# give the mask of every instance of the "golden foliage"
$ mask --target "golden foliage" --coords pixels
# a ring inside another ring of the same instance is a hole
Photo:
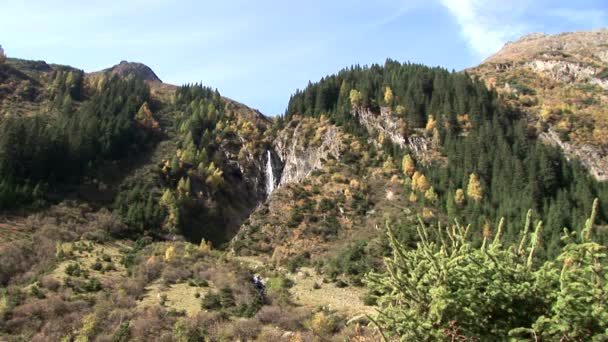
[[[479,202],[483,197],[483,191],[480,180],[479,180],[478,176],[474,173],[472,173],[469,178],[469,182],[467,188],[467,196],[477,202]]]
[[[429,208],[425,207],[422,211],[422,218],[426,221],[428,221],[434,218],[435,216],[434,212]]]
[[[349,96],[351,104],[351,105],[356,107],[361,105],[362,99],[363,101],[363,96],[360,92],[355,89],[352,89],[350,92]]]
[[[176,254],[175,247],[173,246],[169,246],[165,251],[165,261],[168,262],[172,261],[175,258]]]
[[[425,175],[418,171],[415,171],[412,177],[412,180],[411,187],[413,191],[420,191],[425,192],[430,188],[430,184],[427,179]]]
[[[395,109],[395,113],[399,115],[401,115],[405,114],[406,110],[406,108],[402,105],[397,105]]]
[[[435,191],[433,187],[431,186],[424,194],[425,198],[429,201],[433,203],[434,203],[438,200],[438,196]]]
[[[409,154],[405,154],[402,160],[402,167],[404,174],[410,177],[414,174],[415,170],[415,163],[411,156]]]
[[[156,130],[160,128],[159,122],[155,119],[153,114],[149,107],[148,103],[144,102],[138,111],[136,115],[136,120],[143,126],[147,128]]]
[[[212,249],[212,245],[211,241],[207,241],[204,239],[202,239],[200,244],[199,245],[198,250],[203,253],[207,253],[211,251]]]
[[[387,86],[385,87],[384,96],[384,102],[389,106],[392,104],[394,97],[392,90],[389,86]]]
[[[392,176],[390,180],[390,183],[395,184],[403,184],[403,180],[397,175],[396,174]]]
[[[395,169],[395,165],[393,161],[392,157],[390,157],[383,163],[383,167],[382,168],[386,171],[390,171],[394,169]]]
[[[463,189],[459,189],[461,188],[457,189],[454,196],[454,200],[457,206],[463,206],[465,202],[465,197]]]
[[[178,197],[181,198],[189,197],[190,196],[191,188],[190,178],[189,177],[185,177],[183,178],[182,178],[178,181],[177,190]]]
[[[75,342],[88,342],[90,338],[93,334],[98,321],[97,316],[93,313],[87,315],[82,318],[82,327],[78,335],[75,340]]]
[[[408,200],[413,203],[417,202],[418,198],[418,196],[414,193],[416,192],[411,192],[409,196]]]
[[[216,168],[213,162],[211,162],[207,170],[207,175],[208,175],[205,181],[207,185],[211,187],[213,192],[219,189],[219,188],[223,183],[224,182],[223,175],[223,171],[218,168]]]
[[[386,138],[383,132],[380,132],[378,136],[378,141],[380,145],[383,145],[385,141]]]
[[[437,122],[436,121],[433,115],[429,115],[428,120],[426,126],[425,130],[426,128],[427,133],[432,133],[432,132],[436,127]]]
[[[317,333],[323,335],[330,335],[337,331],[339,327],[339,319],[336,315],[330,314],[320,311],[313,315],[310,324],[312,330]]]

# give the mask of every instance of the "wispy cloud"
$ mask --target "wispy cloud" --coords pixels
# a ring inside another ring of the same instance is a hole
[[[485,0],[441,0],[441,2],[451,13],[456,19],[461,28],[461,32],[468,45],[473,49],[474,53],[480,57],[485,57],[499,50],[505,42],[526,32],[526,25],[521,20],[521,15],[526,7],[526,1],[519,0],[507,1]]]

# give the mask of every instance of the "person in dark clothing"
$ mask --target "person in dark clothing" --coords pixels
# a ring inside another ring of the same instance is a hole
[[[253,278],[253,282],[254,286],[258,292],[258,293],[263,299],[265,291],[265,286],[263,282],[261,277],[258,275],[254,275]]]

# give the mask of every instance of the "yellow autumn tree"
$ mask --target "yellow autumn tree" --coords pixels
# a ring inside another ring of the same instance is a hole
[[[415,192],[411,192],[409,196],[409,201],[413,203],[415,203],[418,199],[417,194],[416,196]]]
[[[427,124],[426,125],[426,129],[427,133],[432,133],[433,131],[436,127],[436,121],[433,115],[430,115],[428,118]]]
[[[428,190],[424,193],[425,198],[432,203],[434,203],[437,201],[438,197],[438,196],[433,187],[431,185]]]
[[[415,165],[414,161],[410,155],[409,154],[405,154],[402,160],[402,167],[404,174],[410,177],[414,174],[415,170]]]
[[[430,188],[430,184],[427,179],[426,176],[418,171],[415,171],[413,176],[412,177],[412,190],[414,191],[418,191],[425,192]]]
[[[406,108],[402,105],[397,105],[395,109],[395,113],[399,115],[401,115],[405,114],[406,110]]]
[[[202,239],[200,244],[199,245],[199,251],[203,253],[207,253],[212,250],[212,245],[211,241],[207,241],[204,239]]]
[[[211,162],[207,170],[207,175],[208,175],[205,181],[207,185],[211,187],[212,192],[213,192],[217,191],[224,181],[223,176],[223,171],[220,169],[215,167],[214,163],[212,162]]]
[[[363,98],[362,93],[355,89],[352,89],[350,92],[349,96],[350,100],[352,106],[356,107],[361,105]]]
[[[393,102],[394,96],[392,90],[389,86],[387,86],[385,87],[384,96],[384,101],[386,105],[391,106],[392,102]]]
[[[165,261],[169,262],[173,260],[175,257],[175,247],[171,245],[171,246],[168,247],[165,252]]]
[[[183,177],[185,178],[181,178],[178,182],[177,188],[178,198],[182,198],[190,196],[191,188],[190,178],[188,177]]]
[[[456,190],[454,197],[454,201],[457,206],[461,207],[464,205],[465,201],[465,197],[464,190],[459,188],[459,189]]]
[[[479,202],[483,197],[483,191],[480,180],[479,180],[478,176],[474,173],[472,173],[469,178],[469,182],[467,188],[467,196],[472,199],[476,202]]]

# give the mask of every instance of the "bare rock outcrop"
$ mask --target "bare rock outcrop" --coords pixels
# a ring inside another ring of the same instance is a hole
[[[322,167],[325,160],[331,157],[339,159],[342,145],[341,130],[335,126],[326,121],[319,121],[314,123],[315,119],[305,118],[307,119],[297,120],[291,122],[292,127],[283,130],[274,143],[274,149],[281,161],[283,168],[280,179],[279,186],[293,182],[297,182],[309,176],[313,171]],[[313,138],[310,134],[314,134]]]
[[[558,146],[563,150],[567,158],[578,158],[581,162],[598,181],[608,181],[608,150],[599,147],[586,144],[584,145],[574,145],[568,142],[562,141],[559,137],[558,133],[551,129],[546,132],[542,132],[539,136],[541,140],[554,146]]]

